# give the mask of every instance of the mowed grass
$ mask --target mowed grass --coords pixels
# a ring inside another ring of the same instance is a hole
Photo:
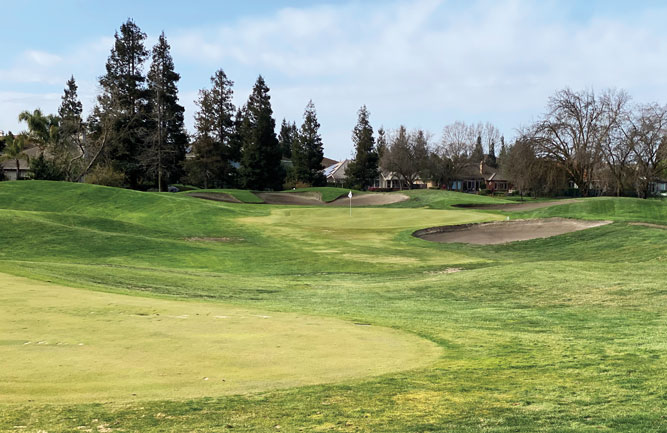
[[[271,313],[209,303],[152,299],[80,290],[0,274],[0,353],[3,365],[0,375],[0,403],[122,401],[154,399],[180,399],[243,393],[328,382],[342,381],[422,366],[435,360],[441,350],[434,344],[399,331],[335,320],[292,314]]]
[[[196,320],[174,319],[174,326],[211,327],[196,311],[253,311],[260,315],[334,322],[360,330],[392,328],[399,335],[416,335],[439,346],[441,355],[418,368],[353,379],[258,392],[251,389],[232,396],[207,392],[208,381],[197,382],[202,394],[175,391],[170,397],[149,397],[136,402],[119,396],[94,403],[67,401],[52,403],[38,401],[0,404],[0,431],[234,431],[253,432],[302,431],[424,432],[428,431],[549,432],[610,431],[665,432],[667,405],[667,290],[667,229],[632,226],[627,221],[664,223],[665,201],[598,199],[541,209],[528,214],[615,220],[615,224],[551,238],[493,246],[430,243],[410,236],[414,228],[505,218],[505,213],[451,208],[452,204],[503,200],[438,191],[409,191],[412,200],[387,207],[355,208],[351,220],[345,209],[215,203],[177,195],[139,193],[91,186],[40,182],[0,183],[0,210],[5,248],[0,254],[0,271],[69,286],[96,289],[58,300],[60,306],[46,310],[64,320],[62,302],[76,302],[76,296],[111,296],[125,306],[140,302],[142,311],[168,303]],[[39,314],[16,313],[8,328],[19,333],[18,318],[31,325]],[[154,369],[162,357],[158,348],[145,353],[143,365]],[[116,321],[153,320],[148,316],[131,317],[107,315],[111,329]],[[164,337],[158,321],[149,324],[156,342]],[[175,335],[197,335],[196,331],[164,328]],[[188,240],[193,237],[211,237],[218,241]],[[76,329],[78,335],[103,333]],[[610,200],[601,208],[596,202]]]

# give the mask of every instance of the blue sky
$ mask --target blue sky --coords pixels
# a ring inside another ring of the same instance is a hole
[[[73,73],[80,85],[80,95],[87,112],[95,102],[97,78],[103,73],[115,30],[130,16],[149,36],[150,46],[163,29],[171,46],[177,70],[181,75],[181,101],[186,108],[186,123],[191,129],[196,95],[216,69],[222,68],[235,83],[235,103],[243,104],[258,73],[264,75],[271,89],[276,118],[300,121],[305,106],[312,97],[318,111],[327,156],[347,158],[352,150],[350,135],[359,105],[367,104],[373,125],[392,129],[402,125],[430,130],[435,145],[443,126],[456,121],[495,123],[508,138],[542,113],[548,97],[562,87],[603,89],[609,87],[626,89],[637,102],[666,102],[667,88],[667,6],[658,1],[569,1],[487,0],[458,1],[436,0],[356,1],[139,1],[0,1],[3,21],[0,42],[0,130],[21,130],[16,118],[19,111],[39,107],[48,112],[55,112],[66,79]]]

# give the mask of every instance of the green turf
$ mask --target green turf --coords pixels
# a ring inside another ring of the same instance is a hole
[[[229,309],[290,317],[310,316],[319,323],[361,323],[412,334],[437,344],[443,351],[438,359],[417,369],[345,381],[228,396],[197,391],[135,402],[118,397],[88,403],[63,401],[55,405],[38,401],[0,404],[0,431],[231,431],[494,432],[665,431],[667,407],[667,290],[667,230],[627,224],[633,221],[667,224],[665,200],[593,199],[517,214],[524,217],[556,216],[614,220],[614,224],[550,238],[492,246],[430,243],[410,236],[413,230],[427,226],[506,218],[504,213],[451,208],[452,203],[505,202],[501,199],[438,191],[412,191],[411,200],[387,207],[355,208],[351,219],[345,209],[265,206],[211,202],[176,194],[141,193],[87,185],[24,181],[0,183],[0,216],[4,248],[0,252],[0,272],[114,294],[80,291],[81,302],[73,294],[58,301],[78,305],[107,295],[125,299],[124,305],[179,305],[189,298],[190,311]],[[46,305],[25,314],[10,308],[1,335],[20,334],[22,327],[39,326],[39,312],[57,316],[62,312]],[[191,334],[191,329],[162,329],[151,323],[156,339]],[[0,352],[17,349],[10,343],[24,336],[1,337]],[[126,318],[107,316],[110,330]],[[19,305],[26,294],[16,293],[8,298]],[[145,355],[152,361],[161,357],[152,349]],[[87,326],[75,331],[85,335]]]
[[[41,283],[0,273],[0,327],[3,331],[0,343],[3,365],[0,375],[0,403],[24,403],[29,401],[57,403],[75,403],[112,400],[125,401],[192,398],[254,392],[319,383],[342,381],[426,365],[436,359],[439,352],[437,345],[404,333],[372,326],[357,326],[350,322],[291,314],[271,313],[210,303],[152,299],[95,292]]]

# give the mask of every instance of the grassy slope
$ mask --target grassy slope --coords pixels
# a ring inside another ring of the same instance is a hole
[[[575,203],[540,209],[534,211],[520,213],[521,216],[529,218],[558,217],[563,216],[582,219],[610,219],[616,221],[634,222],[633,221],[663,224],[667,224],[667,199],[654,199],[646,200],[631,198],[609,198],[605,197],[592,199]]]
[[[0,213],[8,248],[0,259],[0,270],[32,277],[133,293],[139,291],[216,299],[267,310],[314,314],[382,325],[413,332],[439,344],[445,351],[437,364],[419,371],[392,374],[354,384],[313,386],[256,395],[208,399],[93,405],[44,406],[37,404],[0,407],[0,430],[12,431],[14,425],[61,432],[81,426],[147,431],[219,431],[231,426],[236,431],[311,430],[420,432],[425,431],[660,431],[664,427],[667,335],[665,277],[667,231],[620,223],[553,238],[490,247],[432,244],[409,236],[415,227],[466,220],[494,218],[494,214],[459,210],[399,209],[367,209],[353,223],[330,209],[275,208],[213,203],[193,199],[74,185],[21,182],[0,184]],[[579,203],[534,211],[531,215],[587,216],[664,222],[665,202],[611,200],[614,210],[576,210]],[[453,203],[471,200],[489,202],[497,199],[432,191],[409,192],[415,199],[395,206],[446,209]],[[243,241],[222,244],[184,242],[183,236],[235,236]],[[448,273],[455,266],[460,272]]]

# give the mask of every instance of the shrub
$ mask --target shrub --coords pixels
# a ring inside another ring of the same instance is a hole
[[[124,173],[113,169],[110,165],[97,165],[85,178],[85,183],[116,187],[125,187],[125,178]]]

